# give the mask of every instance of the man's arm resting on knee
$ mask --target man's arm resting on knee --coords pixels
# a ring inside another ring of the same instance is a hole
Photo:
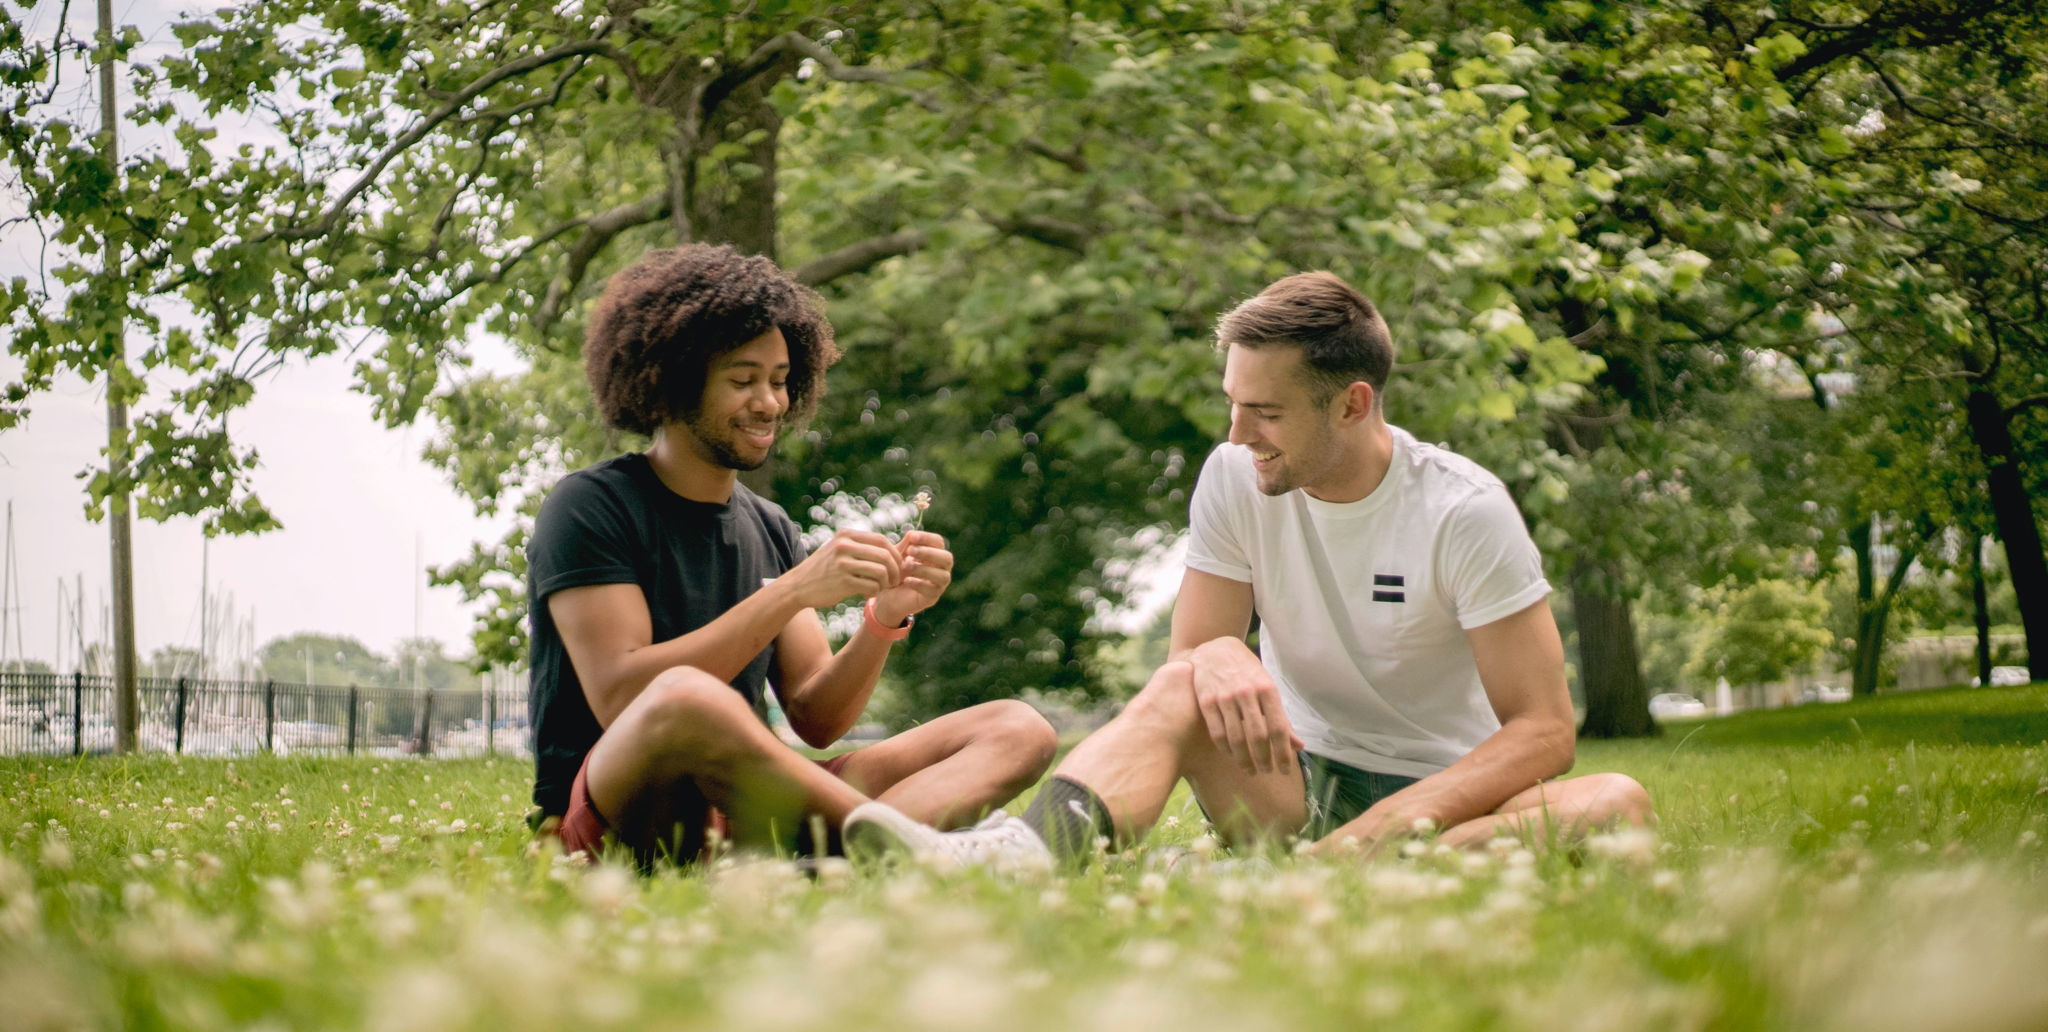
[[[1569,770],[1575,757],[1575,726],[1564,674],[1562,643],[1546,599],[1502,619],[1467,631],[1481,683],[1503,727],[1451,766],[1386,798],[1318,844],[1319,853],[1350,848],[1369,851],[1412,832],[1416,820],[1426,819],[1439,831],[1493,812],[1515,794]]]
[[[1186,571],[1173,613],[1169,660],[1186,660],[1193,666],[1196,701],[1210,736],[1220,750],[1236,759],[1247,774],[1294,769],[1294,755],[1303,744],[1292,730],[1269,672],[1244,642],[1255,608],[1252,585],[1191,568]]]

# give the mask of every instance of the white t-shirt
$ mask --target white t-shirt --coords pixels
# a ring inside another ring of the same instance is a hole
[[[1499,729],[1464,632],[1518,612],[1549,594],[1539,555],[1504,484],[1476,463],[1392,427],[1393,459],[1385,479],[1365,499],[1341,504],[1321,501],[1298,489],[1276,497],[1260,493],[1248,448],[1226,443],[1211,453],[1199,477],[1192,503],[1187,567],[1252,585],[1260,624],[1260,657],[1281,692],[1286,713],[1310,752],[1367,770],[1420,778],[1444,769]]]

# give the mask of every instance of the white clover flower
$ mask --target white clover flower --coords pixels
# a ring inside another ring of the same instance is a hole
[[[1001,972],[977,965],[943,961],[919,973],[904,989],[901,1014],[916,1025],[927,1029],[954,1032],[959,1030],[1005,1027],[1013,994],[1008,978]]]
[[[1612,832],[1589,837],[1586,841],[1587,850],[1591,855],[1641,866],[1654,862],[1658,851],[1658,839],[1654,832],[1638,827],[1625,827]]]
[[[1133,966],[1143,970],[1162,970],[1172,965],[1179,955],[1178,947],[1173,942],[1157,939],[1149,939],[1137,942],[1128,947],[1127,952]]]
[[[46,868],[54,870],[68,870],[72,865],[74,857],[68,837],[60,834],[45,839],[41,851],[41,864]]]
[[[637,877],[625,868],[616,865],[604,864],[591,869],[582,881],[578,894],[586,905],[608,917],[615,916],[638,897]]]
[[[820,920],[806,932],[808,957],[814,970],[833,975],[851,975],[864,970],[873,964],[875,958],[884,955],[888,940],[887,930],[881,923],[864,917],[852,916],[833,916]]]

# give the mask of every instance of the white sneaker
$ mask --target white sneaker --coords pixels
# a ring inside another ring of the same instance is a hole
[[[870,859],[897,853],[940,867],[982,866],[1005,873],[1030,873],[1051,871],[1055,858],[1037,833],[1021,820],[998,810],[970,829],[945,833],[915,820],[883,803],[870,801],[852,810],[843,825],[843,836],[849,855]]]

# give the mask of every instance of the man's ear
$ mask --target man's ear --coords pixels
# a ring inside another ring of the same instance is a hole
[[[1371,414],[1377,401],[1376,393],[1370,384],[1363,381],[1354,381],[1341,390],[1334,401],[1339,407],[1338,418],[1343,425],[1351,425],[1361,421]]]

